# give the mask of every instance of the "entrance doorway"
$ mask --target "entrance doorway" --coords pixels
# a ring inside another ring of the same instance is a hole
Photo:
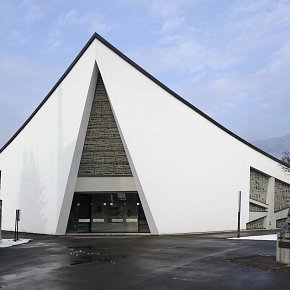
[[[70,214],[67,229],[67,233],[139,233],[143,232],[144,233],[149,232],[149,227],[137,192],[110,192],[108,193],[95,193],[91,194],[85,193],[75,193],[73,200]]]

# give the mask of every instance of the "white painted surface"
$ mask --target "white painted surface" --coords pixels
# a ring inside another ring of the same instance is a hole
[[[290,176],[285,174],[278,163],[254,150],[227,133],[172,96],[97,40],[95,40],[46,103],[13,141],[0,155],[0,170],[2,170],[2,186],[0,199],[3,199],[3,229],[12,230],[14,225],[15,209],[19,207],[22,211],[19,231],[64,235],[77,177],[77,173],[92,99],[93,83],[97,76],[95,65],[96,61],[105,85],[121,135],[141,201],[152,233],[161,234],[232,230],[237,228],[238,191],[242,191],[241,227],[243,230],[249,220],[249,201],[250,167],[254,168],[290,184]]]
[[[250,212],[250,221],[253,221],[259,219],[263,217],[266,217],[268,212]]]
[[[289,210],[287,207],[286,209],[279,211],[275,213],[275,218],[278,219],[285,219],[283,218],[287,217],[288,211]]]
[[[145,198],[155,223],[157,232],[161,234],[226,230],[237,229],[238,191],[242,190],[242,202],[241,223],[243,230],[249,220],[249,198],[250,166],[289,183],[290,177],[285,174],[278,163],[254,150],[225,132],[178,100],[101,44],[97,48],[97,61],[111,103],[130,156],[129,160],[141,200]]]
[[[2,229],[9,230],[14,230],[15,209],[21,208],[21,219],[19,226],[19,231],[39,233],[55,234],[65,194],[79,131],[95,62],[94,61],[95,52],[94,45],[91,45],[74,67],[33,118],[14,140],[0,155],[0,170],[2,170],[2,179],[1,198],[3,202],[3,212]],[[62,221],[67,217],[68,213],[63,209]],[[68,205],[73,194],[71,191],[66,201]],[[65,227],[61,228],[63,233]]]
[[[86,134],[86,130],[88,125],[89,120],[89,116],[93,102],[97,79],[99,72],[96,64],[94,60],[94,66],[88,90],[87,96],[85,102],[84,109],[81,117],[81,121],[80,125],[78,129],[78,136],[76,137],[76,141],[73,154],[71,166],[70,166],[68,178],[64,195],[62,199],[62,203],[56,230],[56,234],[65,234],[69,216],[69,215],[73,198],[74,191],[79,167]]]
[[[135,180],[131,177],[78,177],[76,183],[75,192],[94,192],[115,191],[137,191],[134,181]]]
[[[267,201],[266,201],[268,205],[267,214],[265,221],[265,225],[267,229],[275,229],[276,227],[276,220],[274,212],[274,206],[275,188],[275,179],[272,177],[270,177],[268,182],[267,195]]]

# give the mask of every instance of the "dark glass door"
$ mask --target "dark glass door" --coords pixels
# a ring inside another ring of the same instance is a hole
[[[108,196],[108,204],[109,202],[107,209],[107,231],[110,232],[124,232],[124,208],[126,204],[126,194],[122,192],[118,193],[110,193]]]
[[[107,232],[107,209],[108,203],[107,198],[107,194],[92,194],[91,203],[91,232],[98,232],[103,233]]]
[[[75,194],[72,204],[68,225],[67,232],[74,232],[85,233],[90,232],[90,227],[91,221],[90,217],[91,205],[91,195],[87,194]]]
[[[124,221],[124,231],[127,232],[131,233],[138,232],[138,208],[140,205],[139,199],[137,194],[135,193],[127,193],[126,196],[126,203],[124,207],[124,214],[125,212]]]
[[[75,194],[73,199],[67,230],[68,233],[90,233],[88,232],[97,233],[126,233],[149,232],[149,229],[143,209],[138,196],[138,192],[111,192],[107,193],[95,193],[89,194],[83,193],[79,194]]]

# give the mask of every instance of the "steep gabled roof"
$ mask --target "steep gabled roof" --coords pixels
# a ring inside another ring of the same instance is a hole
[[[96,38],[99,41],[131,65],[136,69],[158,85],[174,97],[199,114],[218,127],[236,139],[258,152],[283,165],[290,168],[290,166],[277,158],[273,156],[258,148],[252,144],[245,140],[226,128],[203,112],[193,105],[184,99],[161,82],[129,58],[98,34],[95,32],[68,68],[54,86],[43,100],[30,116],[18,130],[4,145],[0,150],[0,153],[4,151],[5,148],[9,146],[9,145],[26,126],[34,116],[46,102],[52,94],[61,83],[64,79],[69,73],[87,49]]]

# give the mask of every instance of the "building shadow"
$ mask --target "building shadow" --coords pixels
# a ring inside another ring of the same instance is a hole
[[[39,233],[44,232],[47,228],[48,221],[48,217],[45,215],[44,210],[48,211],[47,206],[47,197],[44,193],[44,187],[41,181],[41,178],[37,164],[33,155],[32,150],[25,150],[23,156],[21,179],[18,197],[19,197],[19,208],[21,211],[21,219],[19,225],[19,230],[27,232],[35,232]]]

